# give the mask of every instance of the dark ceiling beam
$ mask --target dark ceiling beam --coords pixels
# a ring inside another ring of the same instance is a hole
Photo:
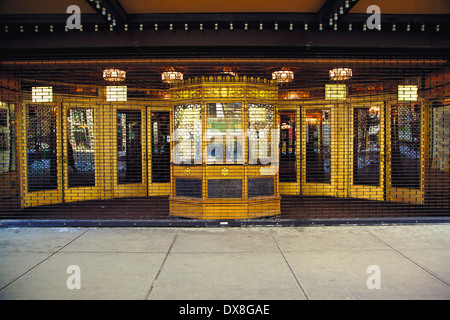
[[[326,0],[321,8],[318,13],[318,18],[321,23],[328,25],[338,23],[339,20],[350,12],[351,9],[357,4],[359,0]]]
[[[112,23],[113,21],[120,22],[127,22],[127,12],[123,8],[120,3],[116,0],[84,0],[96,11],[97,15],[101,16],[103,20]]]
[[[262,23],[273,24],[277,22],[282,23],[285,27],[292,23],[296,26],[300,26],[304,23],[318,24],[323,23],[315,13],[203,13],[190,14],[182,13],[179,14],[173,13],[167,14],[133,14],[127,15],[127,20],[120,22],[129,24],[164,23],[194,23],[203,22],[234,23]],[[70,14],[0,14],[0,25],[25,25],[48,24],[65,24]],[[450,15],[446,14],[383,14],[380,22],[419,23],[433,23],[445,25],[450,24]],[[370,15],[366,14],[348,13],[344,15],[341,15],[337,23],[347,22],[364,23]],[[103,15],[93,14],[81,14],[81,23],[85,25],[90,24],[101,24],[106,22]],[[264,25],[264,29],[273,28],[273,25]]]
[[[103,14],[81,14],[81,20],[82,30],[66,30],[66,22],[70,14],[0,14],[0,39],[9,34],[22,35],[30,32],[37,33],[59,33],[98,32],[105,31],[112,32],[127,31],[131,32],[152,30],[156,31],[175,30],[211,30],[215,31],[232,30],[236,31],[241,30],[276,31],[286,30],[290,32],[295,31],[301,31],[303,36],[307,36],[312,31],[331,32],[347,30],[347,32],[364,30],[367,19],[370,15],[366,14],[349,13],[342,15],[330,26],[328,22],[322,22],[317,13],[197,13],[193,14],[185,13],[170,13],[166,14],[129,14],[126,21],[106,21]],[[383,14],[381,18],[381,33],[387,33],[407,31],[416,32],[436,32],[447,35],[450,31],[450,14],[420,14],[416,15],[402,14]]]

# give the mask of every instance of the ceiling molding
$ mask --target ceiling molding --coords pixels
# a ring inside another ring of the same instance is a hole
[[[318,18],[321,23],[331,25],[330,22],[337,23],[350,12],[350,11],[360,0],[326,0],[326,1],[321,8],[318,13]]]
[[[96,12],[98,16],[99,16],[105,21],[109,23],[113,21],[120,22],[127,22],[127,12],[123,8],[119,1],[115,0],[97,0],[93,1],[89,0],[85,0]]]

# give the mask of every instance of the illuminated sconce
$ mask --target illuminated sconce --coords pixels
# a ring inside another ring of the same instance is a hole
[[[398,85],[398,101],[417,101],[418,97],[418,90],[417,85]]]
[[[371,106],[369,110],[369,113],[372,114],[378,114],[380,111],[380,106]]]
[[[118,102],[119,101],[127,101],[127,86],[107,86],[106,89],[106,101]]]
[[[331,80],[336,81],[341,81],[350,79],[352,76],[352,69],[350,68],[337,68],[329,70],[329,75]]]
[[[108,68],[103,71],[103,76],[104,80],[112,82],[120,82],[124,81],[126,76],[126,72],[123,70],[118,69],[114,68]]]
[[[325,99],[328,100],[345,100],[346,98],[346,92],[347,94],[346,85],[344,84],[326,84],[325,87]]]
[[[32,102],[53,102],[53,94],[52,87],[32,87]]]
[[[225,75],[236,76],[237,76],[237,73],[232,71],[232,68],[230,67],[223,67],[223,69],[221,73]]]
[[[288,83],[293,81],[294,79],[294,73],[288,69],[286,68],[282,68],[282,69],[278,71],[274,71],[272,74],[272,79],[277,81],[279,83]]]
[[[172,67],[168,68],[167,69],[167,70],[161,74],[162,81],[166,83],[172,83],[174,82],[183,80],[183,73],[175,71]]]

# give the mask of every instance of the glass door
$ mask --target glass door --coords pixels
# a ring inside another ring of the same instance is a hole
[[[147,168],[145,156],[146,154],[146,137],[145,114],[146,112],[144,107],[118,106],[113,115],[114,119],[116,149],[115,158],[115,166],[116,171],[114,175],[114,193],[116,197],[147,196]]]
[[[39,205],[44,205],[58,203],[62,201],[62,179],[61,175],[62,169],[61,132],[59,129],[61,122],[61,115],[56,105],[36,104],[31,104],[22,109],[20,124],[18,127],[18,136],[27,138],[18,140],[20,159],[24,159],[20,165],[21,169],[22,206],[25,207]],[[26,134],[21,134],[23,129]]]
[[[98,170],[100,161],[99,154],[99,133],[100,125],[96,123],[98,118],[97,111],[94,107],[88,107],[81,105],[66,105],[63,109],[63,127],[64,131],[63,140],[64,155],[63,159],[64,181],[64,201],[67,202],[88,200],[100,198]]]
[[[335,196],[336,188],[335,176],[337,172],[335,160],[336,158],[336,142],[334,129],[335,123],[335,109],[331,106],[307,106],[302,108],[302,157],[301,161],[302,165],[302,193],[306,195],[322,195]]]
[[[297,131],[297,127],[299,124],[298,120],[300,117],[300,111],[298,107],[290,110],[280,110],[278,113],[279,124],[280,128],[279,163],[279,178],[280,194],[299,194],[300,190],[300,167],[299,165],[300,161],[299,157],[300,153],[300,143],[297,142]]]
[[[387,123],[388,128],[387,141],[387,200],[411,203],[417,203],[422,204],[424,196],[424,184],[423,180],[424,172],[424,148],[422,127],[423,129],[424,115],[420,102],[411,104],[405,104],[393,105],[389,107],[389,119]]]
[[[148,109],[148,124],[149,140],[148,144],[150,149],[148,153],[149,159],[149,179],[148,190],[149,195],[170,195],[170,123],[171,113],[169,109],[161,107],[159,108],[153,107]]]
[[[377,200],[384,200],[384,169],[385,165],[384,160],[384,128],[384,103],[371,103],[373,104],[352,105],[349,123],[351,127],[350,146],[352,146],[350,157],[347,161],[351,166],[350,173],[349,196],[353,197]]]

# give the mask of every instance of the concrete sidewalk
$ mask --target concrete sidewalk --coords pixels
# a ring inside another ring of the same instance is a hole
[[[222,228],[0,228],[0,299],[153,299],[219,300],[372,299],[450,299],[450,224],[437,224],[349,226]],[[67,286],[80,285],[80,289]]]

